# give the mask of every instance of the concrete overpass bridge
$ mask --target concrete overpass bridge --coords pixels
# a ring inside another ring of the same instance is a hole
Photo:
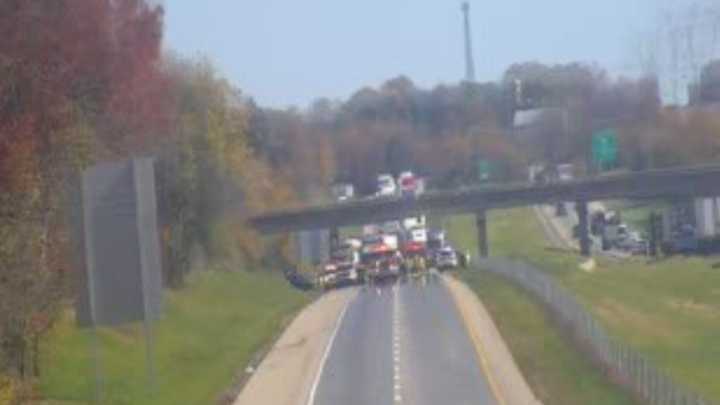
[[[578,212],[581,250],[583,255],[590,255],[590,245],[588,217],[588,203],[592,201],[619,199],[668,199],[720,196],[720,166],[713,165],[608,175],[565,182],[542,185],[528,184],[515,184],[482,188],[471,188],[440,192],[430,192],[416,198],[379,198],[267,213],[250,219],[250,224],[263,233],[268,234],[308,230],[329,229],[336,235],[339,227],[385,222],[422,214],[436,214],[445,215],[475,213],[479,239],[479,249],[481,256],[488,256],[487,227],[486,213],[490,210],[571,201],[575,202]]]

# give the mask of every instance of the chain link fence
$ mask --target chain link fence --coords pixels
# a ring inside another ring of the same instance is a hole
[[[646,358],[629,347],[610,337],[605,330],[572,294],[549,276],[527,264],[517,261],[495,258],[482,260],[479,264],[481,269],[498,275],[518,285],[536,297],[556,319],[562,329],[582,351],[591,357],[594,363],[603,369],[610,379],[632,391],[638,399],[646,403],[656,405],[711,405],[711,402],[677,384],[665,373],[657,368]]]

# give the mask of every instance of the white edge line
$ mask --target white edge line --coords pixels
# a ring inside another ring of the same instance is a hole
[[[336,322],[333,332],[329,340],[322,357],[319,368],[311,388],[308,398],[307,405],[314,405],[316,393],[318,387],[328,358],[343,321],[345,315],[350,304],[354,300],[348,300]]]

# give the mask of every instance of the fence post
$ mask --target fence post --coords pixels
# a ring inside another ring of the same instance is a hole
[[[478,242],[478,249],[480,257],[485,258],[489,257],[488,235],[487,232],[487,220],[486,211],[483,209],[479,209],[476,213],[476,222]]]
[[[578,228],[578,236],[580,244],[581,255],[585,257],[591,257],[591,240],[589,235],[588,212],[588,205],[587,201],[580,200],[576,202],[576,209],[579,221]]]

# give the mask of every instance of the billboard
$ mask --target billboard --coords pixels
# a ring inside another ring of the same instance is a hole
[[[76,210],[75,222],[81,257],[80,264],[84,271],[80,296],[77,303],[77,320],[80,326],[112,326],[126,323],[157,319],[161,311],[162,281],[160,249],[157,221],[154,166],[153,159],[143,158],[119,163],[101,164],[87,170],[82,174],[79,206]]]

